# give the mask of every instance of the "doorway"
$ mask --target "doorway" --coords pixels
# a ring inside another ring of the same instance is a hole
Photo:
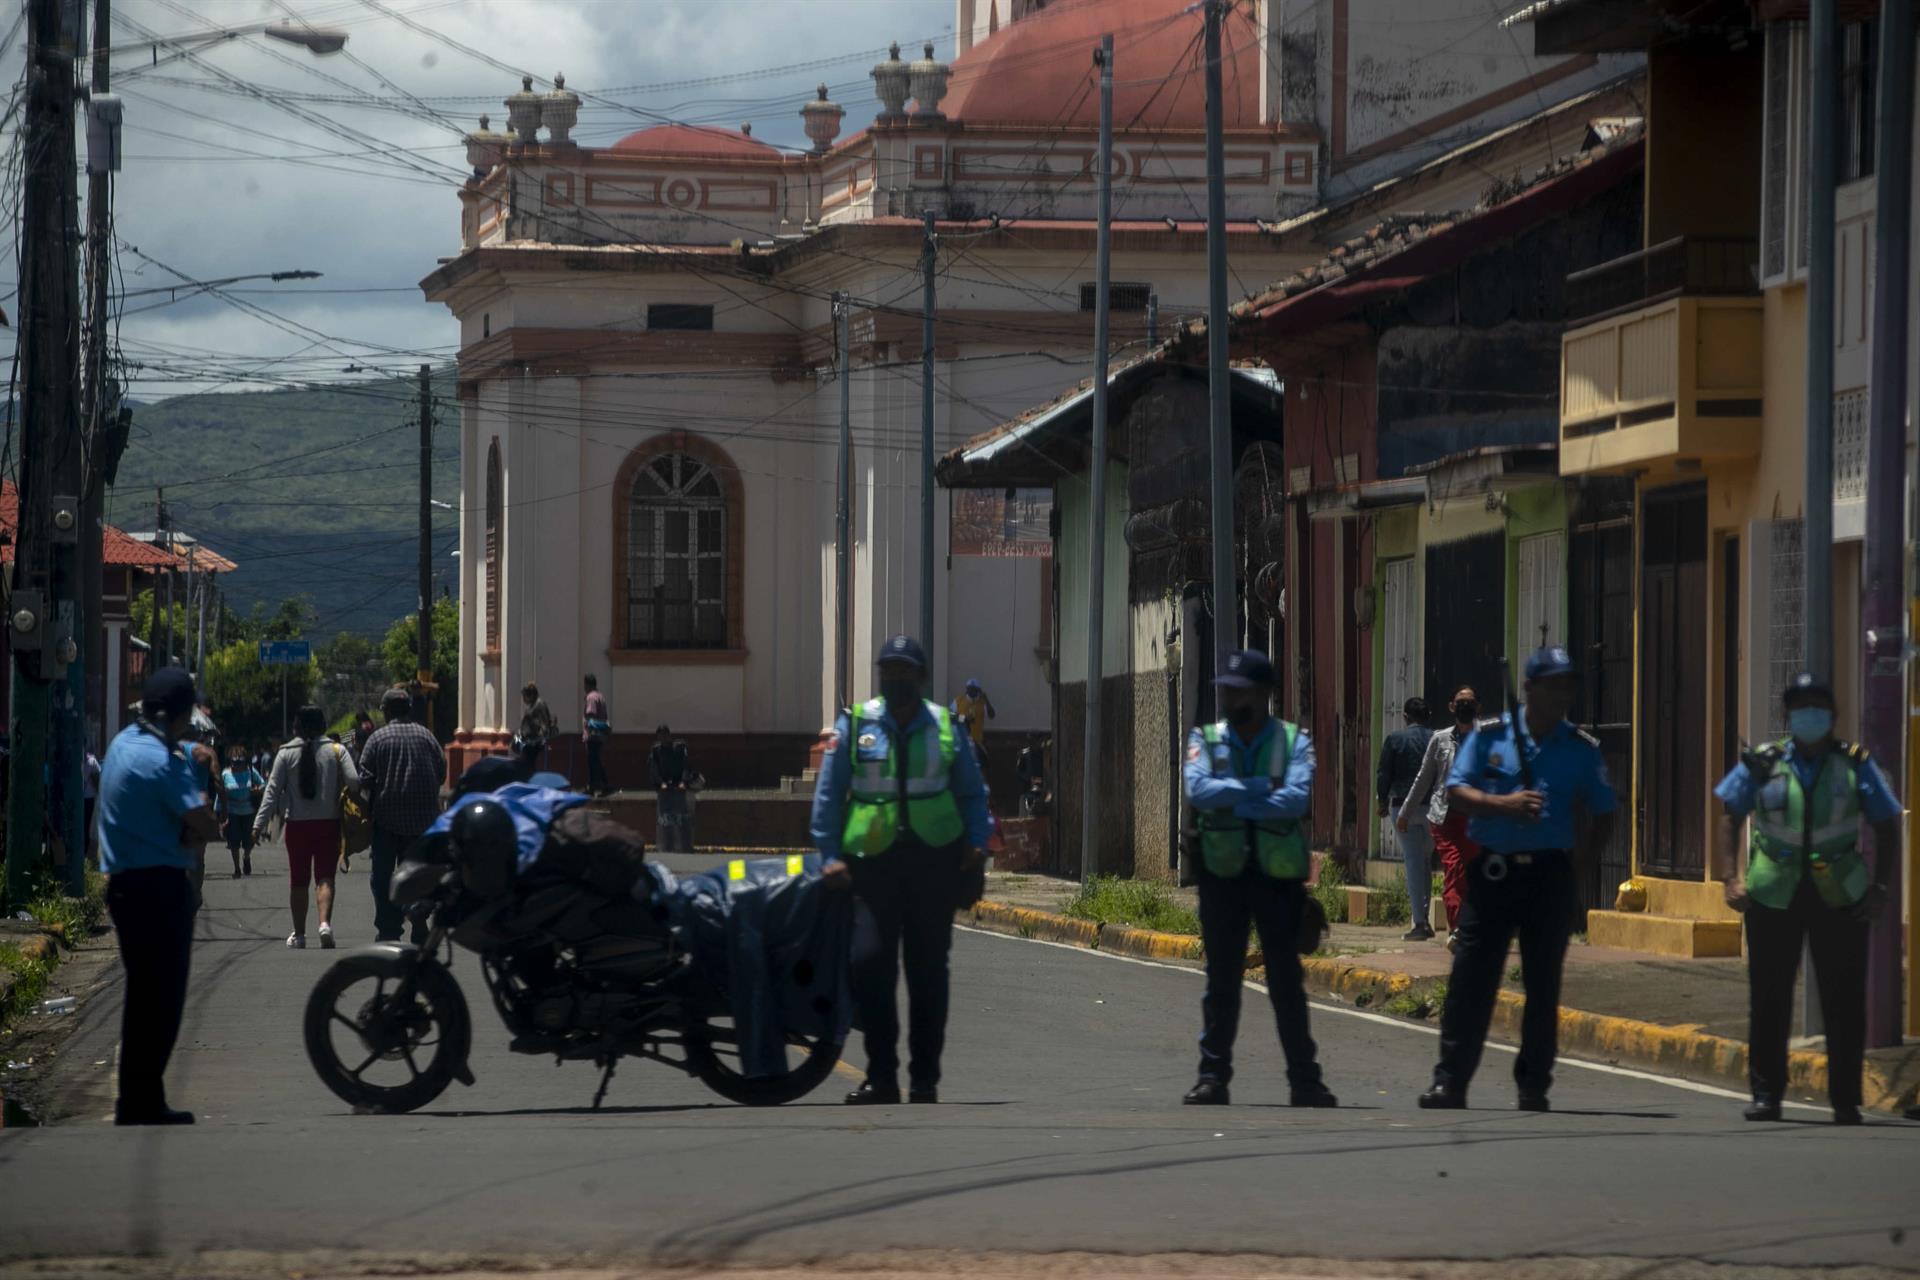
[[[1568,575],[1569,646],[1580,667],[1580,690],[1571,717],[1598,740],[1603,760],[1624,806],[1630,802],[1633,719],[1633,482],[1605,479],[1586,482],[1570,527]],[[1617,885],[1630,876],[1634,825],[1623,816],[1616,822],[1608,844],[1600,850],[1592,873],[1576,887],[1581,911],[1611,908]]]
[[[1707,639],[1710,603],[1706,490],[1702,484],[1648,492],[1642,499],[1641,594],[1642,598],[1640,732],[1640,863],[1644,871],[1672,878],[1701,880],[1706,868],[1705,718],[1707,682]]]

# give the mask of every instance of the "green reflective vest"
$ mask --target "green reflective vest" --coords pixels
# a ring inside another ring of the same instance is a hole
[[[885,699],[876,698],[846,711],[853,741],[841,746],[849,751],[852,774],[849,803],[842,839],[843,853],[852,857],[877,855],[894,846],[901,823],[903,799],[906,827],[928,847],[944,847],[960,839],[966,829],[950,787],[950,774],[957,747],[952,718],[947,709],[931,702],[925,704],[933,721],[915,733],[907,734],[887,716]],[[881,742],[887,743],[884,753],[877,750]]]
[[[1196,811],[1203,861],[1209,873],[1226,878],[1238,877],[1246,868],[1250,852],[1256,854],[1263,873],[1278,879],[1305,879],[1311,867],[1306,837],[1297,820],[1254,822],[1235,817],[1230,809]],[[1298,726],[1283,720],[1252,763],[1251,776],[1265,772],[1276,787],[1284,782],[1299,732]],[[1226,722],[1217,722],[1201,730],[1214,776],[1237,776]]]
[[[1827,753],[1811,788],[1805,788],[1786,757],[1792,746],[1789,738],[1764,752],[1773,762],[1772,774],[1762,781],[1754,814],[1745,887],[1754,901],[1772,909],[1788,908],[1804,873],[1809,873],[1822,900],[1832,907],[1846,908],[1860,901],[1870,885],[1870,872],[1857,847],[1860,818],[1857,764],[1865,759],[1864,751],[1837,743]]]

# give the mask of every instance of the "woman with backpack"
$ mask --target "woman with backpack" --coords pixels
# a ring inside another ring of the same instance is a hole
[[[285,945],[294,949],[304,949],[309,881],[315,886],[313,894],[318,914],[320,947],[331,950],[335,945],[331,919],[335,873],[341,853],[342,793],[359,789],[359,774],[345,747],[327,740],[325,714],[319,706],[302,706],[296,716],[297,736],[282,747],[274,761],[254,827],[256,840],[275,817],[283,820],[290,876],[289,903],[293,927]]]

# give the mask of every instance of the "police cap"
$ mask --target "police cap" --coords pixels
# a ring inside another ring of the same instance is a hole
[[[1538,649],[1529,657],[1525,666],[1525,676],[1529,681],[1575,674],[1576,667],[1570,654],[1564,647],[1552,646]]]
[[[1255,650],[1241,650],[1228,653],[1223,671],[1213,682],[1217,686],[1246,688],[1271,687],[1274,682],[1274,670],[1271,662],[1265,654]]]
[[[1783,704],[1789,708],[1809,702],[1821,702],[1829,706],[1834,705],[1835,700],[1831,685],[1811,672],[1801,672],[1790,681],[1783,692]]]
[[[909,665],[923,672],[927,669],[927,661],[921,645],[913,638],[904,634],[892,636],[882,647],[875,657],[876,666],[894,663]]]

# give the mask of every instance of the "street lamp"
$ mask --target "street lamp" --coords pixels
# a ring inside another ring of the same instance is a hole
[[[348,33],[341,29],[290,23],[260,23],[150,39],[105,50],[108,56],[146,51],[153,53],[153,65],[159,65],[159,52],[162,47],[175,50],[174,57],[187,56],[216,44],[256,34],[302,47],[318,57],[342,52],[348,40]]]

